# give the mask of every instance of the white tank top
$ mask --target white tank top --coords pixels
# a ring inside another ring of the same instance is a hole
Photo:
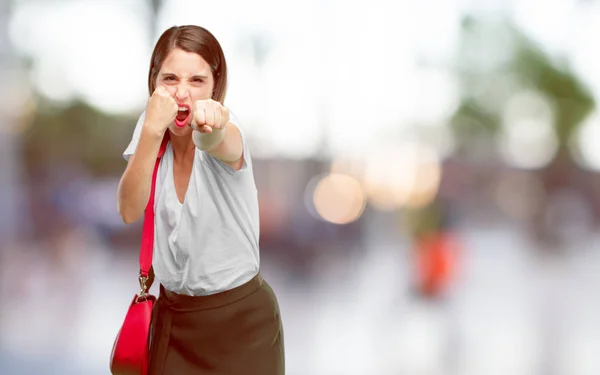
[[[253,175],[252,164],[245,133],[236,117],[232,113],[229,120],[239,128],[243,139],[244,164],[240,170],[236,170],[223,162],[196,148],[192,171],[183,204],[178,201],[173,178],[173,151],[170,142],[161,161],[157,177],[155,197],[155,238],[153,254],[153,265],[156,278],[168,291],[188,295],[209,295],[237,287],[252,279],[259,272],[259,216],[257,191]],[[145,111],[139,118],[131,142],[123,154],[126,160],[135,152],[145,117]]]

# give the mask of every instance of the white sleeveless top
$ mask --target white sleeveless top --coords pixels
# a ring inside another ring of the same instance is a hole
[[[153,265],[156,278],[168,291],[188,295],[209,295],[237,287],[252,279],[259,272],[259,216],[257,191],[253,175],[251,159],[244,130],[235,116],[230,113],[230,121],[240,129],[243,141],[244,165],[240,170],[236,170],[218,159],[196,148],[192,171],[183,204],[178,201],[173,178],[173,151],[170,142],[161,160],[157,177],[155,197],[155,238],[153,254]],[[123,154],[126,160],[135,152],[145,117],[145,111],[138,120],[131,142]]]

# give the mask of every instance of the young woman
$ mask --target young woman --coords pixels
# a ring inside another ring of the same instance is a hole
[[[150,349],[150,375],[164,374],[277,375],[284,374],[284,348],[282,324],[277,300],[272,290],[259,273],[259,217],[257,192],[245,133],[239,122],[224,105],[227,80],[227,66],[221,46],[210,32],[199,26],[181,26],[168,29],[160,37],[152,54],[148,79],[150,97],[145,111],[138,121],[131,142],[123,154],[128,163],[118,187],[118,209],[123,220],[128,224],[137,221],[142,215],[149,198],[153,171],[161,142],[168,136],[168,144],[158,170],[155,198],[155,234],[153,265],[156,280],[160,283],[160,294],[153,313]]]

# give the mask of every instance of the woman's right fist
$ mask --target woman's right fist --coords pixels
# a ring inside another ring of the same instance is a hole
[[[178,111],[178,106],[174,98],[172,97],[164,86],[157,86],[157,87],[148,101],[146,109],[146,115],[145,126],[146,126],[162,135],[174,120]]]

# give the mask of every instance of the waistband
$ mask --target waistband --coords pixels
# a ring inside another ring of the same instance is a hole
[[[161,302],[170,308],[177,311],[197,311],[211,309],[221,307],[236,302],[257,291],[261,286],[263,282],[262,275],[258,272],[251,280],[235,288],[222,292],[214,294],[201,296],[192,296],[179,294],[165,289],[161,284],[160,289],[159,302]]]

